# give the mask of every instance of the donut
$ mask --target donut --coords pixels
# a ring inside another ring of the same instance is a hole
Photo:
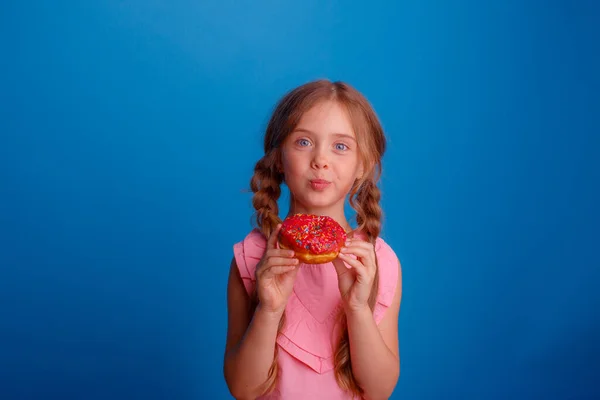
[[[343,247],[347,237],[346,233],[342,227],[331,217],[300,213],[289,216],[282,222],[282,226],[279,233],[279,243],[281,248],[294,250],[296,258],[301,262],[307,264],[321,264],[331,262],[337,257],[340,250]]]

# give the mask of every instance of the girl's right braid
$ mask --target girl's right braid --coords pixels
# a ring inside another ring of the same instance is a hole
[[[254,194],[252,201],[253,206],[255,209],[256,223],[259,228],[267,239],[280,221],[278,214],[279,210],[277,201],[281,194],[281,190],[280,186],[283,180],[282,174],[277,172],[273,152],[262,158],[256,163],[253,176],[250,183],[251,189]]]

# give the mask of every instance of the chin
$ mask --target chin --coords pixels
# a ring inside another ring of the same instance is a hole
[[[325,209],[330,208],[336,205],[341,200],[337,199],[330,198],[327,196],[309,196],[305,198],[300,202],[308,208],[321,209]]]

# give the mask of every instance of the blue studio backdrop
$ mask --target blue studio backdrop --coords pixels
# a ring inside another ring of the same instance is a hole
[[[600,53],[598,49],[600,7],[593,1],[524,1],[490,2],[455,1],[351,2],[310,0],[301,2],[191,1],[2,2],[0,17],[0,399],[230,399],[221,371],[226,329],[226,282],[233,244],[249,231],[252,210],[248,188],[254,162],[261,156],[261,136],[275,101],[292,87],[317,78],[348,81],[367,96],[379,114],[389,139],[381,185],[385,215],[383,234],[403,263],[404,290],[399,325],[402,373],[392,399],[600,399],[600,351],[598,231]]]

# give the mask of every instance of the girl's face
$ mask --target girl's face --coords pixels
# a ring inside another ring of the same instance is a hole
[[[359,159],[356,137],[350,120],[344,108],[335,102],[328,101],[318,104],[305,113],[294,131],[287,137],[282,147],[282,164],[285,181],[290,190],[292,198],[293,212],[305,212],[319,214],[338,214],[343,213],[345,199],[355,181],[363,174],[363,168]]]

